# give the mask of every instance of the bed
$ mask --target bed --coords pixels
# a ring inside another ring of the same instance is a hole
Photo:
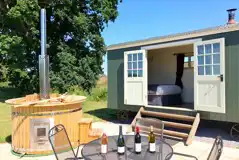
[[[180,105],[182,104],[182,100],[181,96],[182,90],[179,86],[175,85],[166,85],[152,84],[148,86],[148,105],[165,106]]]

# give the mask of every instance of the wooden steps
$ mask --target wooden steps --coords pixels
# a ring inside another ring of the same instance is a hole
[[[164,129],[163,133],[166,135],[178,137],[183,138],[187,138],[188,136],[188,134],[180,132],[168,130]],[[149,133],[150,129],[150,127],[140,126],[140,128],[143,132],[148,133]],[[155,128],[154,131],[156,135],[160,135],[161,131],[161,129],[159,129]]]
[[[79,143],[81,144],[85,144],[96,139],[100,138],[102,135],[102,129],[96,128],[92,128],[92,119],[90,118],[83,118],[78,122],[79,128]]]
[[[191,116],[179,114],[166,113],[162,112],[147,111],[142,107],[141,107],[133,121],[131,125],[134,131],[136,121],[139,120],[143,122],[144,121],[149,123],[150,122],[150,118],[156,118],[161,120],[164,124],[164,129],[163,133],[164,135],[176,138],[183,139],[188,146],[192,143],[193,137],[195,136],[200,120],[200,116],[198,112],[195,116]],[[149,131],[149,126],[140,126],[141,130],[142,131],[146,133],[150,132]],[[161,130],[157,128],[154,129],[156,135],[159,135],[161,132]]]
[[[141,111],[141,115],[151,116],[163,118],[167,118],[177,120],[182,120],[191,122],[194,121],[195,117],[191,116],[182,115],[176,114],[165,113],[161,112],[145,111],[143,111],[145,110]]]
[[[164,123],[164,127],[165,126],[181,129],[190,129],[193,127],[191,126],[193,125],[180,123],[167,121],[161,121]],[[148,121],[146,120],[148,119],[139,118],[135,118],[138,120]]]
[[[180,123],[165,121],[163,121],[164,125],[167,126],[176,128],[181,129],[191,129],[192,127],[192,125]]]

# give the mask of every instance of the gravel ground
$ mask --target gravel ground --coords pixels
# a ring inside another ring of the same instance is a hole
[[[195,140],[202,142],[209,143],[213,143],[216,136],[221,136],[223,139],[223,143],[225,147],[238,148],[239,150],[239,139],[237,140],[233,140],[230,135],[230,132],[231,126],[234,124],[230,123],[221,122],[211,121],[201,121],[200,124],[199,128],[196,135]]]

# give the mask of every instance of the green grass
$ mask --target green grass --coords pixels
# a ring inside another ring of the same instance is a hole
[[[83,116],[87,118],[92,118],[94,122],[97,121],[112,121],[119,120],[117,116],[117,115],[119,112],[118,110],[107,108],[107,102],[105,101],[86,101],[83,105],[83,111],[84,115]]]
[[[84,102],[83,107],[83,114],[84,112],[83,116],[86,118],[92,118],[94,122],[95,121],[101,121],[104,119],[99,116],[95,116],[97,115],[92,114],[92,112],[99,110],[105,111],[103,110],[107,109],[107,102],[105,101],[100,101],[98,102],[94,101],[90,101],[86,100],[88,101]]]
[[[6,138],[11,135],[11,107],[8,105],[0,102],[0,126],[1,130],[0,135],[0,143],[6,142]]]
[[[1,82],[0,85],[0,130],[1,128],[0,135],[0,143],[6,142],[7,138],[11,135],[11,109],[10,105],[4,104],[5,100],[16,97],[20,96],[19,95],[19,90],[16,89],[12,87],[9,87],[7,82]]]

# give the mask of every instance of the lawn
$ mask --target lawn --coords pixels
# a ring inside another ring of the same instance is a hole
[[[99,110],[103,110],[107,108],[107,102],[105,101],[86,101],[85,103],[84,101],[83,107],[83,111],[84,115],[83,116],[87,118],[92,118],[94,122],[95,121],[99,121],[104,120],[99,116],[98,116],[91,114],[93,112]]]
[[[0,135],[0,143],[6,142],[6,138],[10,135],[11,135],[11,115],[10,110],[11,112],[11,108],[10,106],[5,104],[1,102],[0,103],[0,126],[1,130]]]
[[[93,119],[93,121],[116,121],[123,120],[118,117],[117,117],[119,112],[118,110],[107,108],[107,102],[105,101],[97,101],[99,102],[93,101],[86,101],[83,105],[84,118],[85,117],[89,117]]]
[[[11,107],[8,105],[4,103],[6,99],[17,97],[18,94],[19,96],[19,91],[17,89],[10,87],[9,87],[7,83],[0,83],[0,126],[1,130],[0,135],[0,143],[6,142],[6,138],[10,136],[11,134]]]

